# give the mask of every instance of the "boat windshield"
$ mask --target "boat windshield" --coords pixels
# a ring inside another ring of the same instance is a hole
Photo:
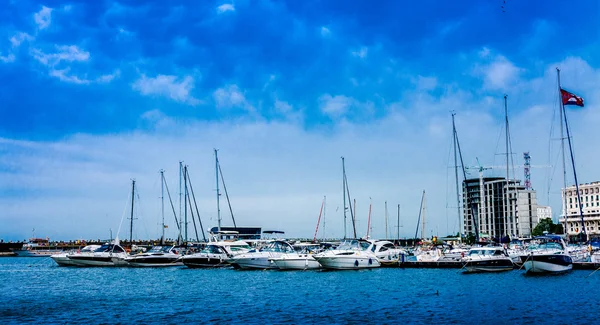
[[[469,252],[469,256],[483,256],[502,255],[502,253],[500,250],[486,249],[474,249]]]
[[[150,253],[167,253],[171,250],[172,246],[154,246],[147,252]]]
[[[365,241],[361,241],[353,239],[354,240],[345,240],[341,242],[337,249],[340,250],[366,250],[371,245],[370,243]]]
[[[208,245],[201,251],[202,253],[217,254],[225,254],[225,253],[221,247],[214,245]]]
[[[94,251],[95,252],[113,252],[117,253],[124,252],[124,251],[120,246],[116,245],[109,244],[107,245],[103,245]]]
[[[276,242],[272,242],[262,249],[261,250],[261,251],[266,252],[283,252],[290,253],[294,252],[293,248],[288,244],[278,241],[274,241]]]

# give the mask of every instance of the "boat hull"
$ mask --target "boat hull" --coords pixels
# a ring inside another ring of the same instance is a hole
[[[128,266],[137,267],[163,267],[182,266],[183,262],[181,261],[180,256],[146,256],[142,257],[129,257],[124,260],[127,262]]]
[[[552,274],[563,273],[571,271],[573,266],[571,257],[567,255],[557,254],[550,254],[548,255],[531,255],[522,258],[525,258],[523,265],[527,273],[540,274]]]
[[[51,256],[52,259],[56,262],[58,266],[72,266],[76,265],[72,262],[73,261],[66,256],[69,254],[65,253],[60,253],[62,254],[56,254]]]
[[[326,256],[315,258],[323,268],[328,269],[334,269],[343,270],[373,268],[382,266],[376,257],[365,257],[359,256],[345,255],[343,256]]]
[[[66,255],[72,262],[74,266],[105,267],[126,266],[128,262],[125,262],[123,256],[110,256],[78,255]]]
[[[15,253],[17,257],[49,257],[53,255],[62,253],[62,250],[14,250],[13,252]]]
[[[305,255],[307,256],[291,257],[285,257],[270,259],[280,270],[298,270],[317,269],[321,268],[321,264],[315,260],[311,255]]]
[[[276,264],[271,262],[268,257],[255,257],[239,258],[235,258],[229,261],[230,264],[236,268],[245,269],[277,269]]]
[[[508,258],[504,259],[495,259],[485,260],[467,261],[464,268],[466,273],[491,272],[496,272],[509,271],[513,269],[514,265],[512,261]]]
[[[229,263],[227,261],[227,256],[223,254],[222,256],[214,255],[205,255],[195,254],[193,255],[184,256],[182,259],[183,264],[189,268],[203,268],[220,267],[229,266]]]

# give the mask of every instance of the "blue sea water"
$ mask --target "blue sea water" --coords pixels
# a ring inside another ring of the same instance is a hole
[[[519,270],[494,274],[463,274],[457,269],[417,269],[385,268],[355,271],[244,271],[229,269],[188,269],[184,267],[152,269],[146,268],[79,268],[59,267],[49,258],[0,258],[0,324],[51,323],[195,324],[201,323],[242,324],[269,324],[274,323],[307,324],[467,324],[600,324],[600,272],[577,271],[557,276],[527,276]]]

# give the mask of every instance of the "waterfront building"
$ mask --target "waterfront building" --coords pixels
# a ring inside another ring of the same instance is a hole
[[[576,236],[582,232],[582,220],[579,209],[581,206],[583,213],[583,219],[588,236],[592,236],[597,237],[600,233],[600,182],[596,181],[591,183],[583,184],[579,184],[579,191],[581,202],[578,201],[577,191],[575,185],[562,189],[563,205],[567,204],[559,220],[561,224],[565,225],[565,209],[567,214],[565,231],[570,236]]]
[[[471,233],[475,234],[475,225],[477,225],[479,234],[488,234],[493,238],[501,238],[507,236],[514,238],[520,238],[531,237],[532,231],[538,224],[536,191],[521,185],[520,180],[509,180],[507,183],[506,178],[498,177],[483,177],[479,178],[468,179],[463,182],[463,206],[464,222],[463,227],[465,234]]]
[[[543,219],[552,219],[552,210],[550,206],[539,206],[538,205],[537,210],[538,221],[541,221]]]

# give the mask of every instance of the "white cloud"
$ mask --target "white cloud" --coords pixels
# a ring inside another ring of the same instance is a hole
[[[324,26],[322,26],[320,32],[321,32],[321,36],[326,37],[331,35],[331,33],[330,29]]]
[[[42,5],[42,9],[38,12],[34,14],[34,19],[40,30],[43,29],[48,28],[51,23],[51,17],[53,9]]]
[[[14,35],[10,38],[10,42],[11,42],[13,48],[19,47],[24,41],[29,41],[29,42],[34,40],[34,38],[30,35],[26,33],[22,32],[18,32],[18,33]]]
[[[16,58],[15,58],[14,54],[10,53],[8,55],[4,56],[3,57],[1,52],[0,55],[0,61],[4,63],[9,63],[14,62]]]
[[[58,79],[65,82],[77,84],[88,84],[91,82],[90,81],[86,79],[82,79],[75,75],[69,75],[70,69],[68,67],[64,69],[52,69],[49,71],[49,75]]]
[[[516,83],[520,74],[523,70],[515,65],[505,57],[501,55],[493,55],[489,49],[484,47],[478,54],[483,62],[475,65],[474,71],[474,75],[477,76],[483,77],[484,84],[484,88],[491,90],[505,90]]]
[[[353,56],[358,57],[362,59],[366,58],[368,54],[368,47],[362,46],[359,50],[353,51],[351,53]]]
[[[220,14],[230,11],[235,11],[235,8],[233,4],[223,4],[217,7],[217,12]]]
[[[120,70],[118,69],[111,74],[103,75],[97,78],[96,77],[96,82],[101,83],[109,83],[114,79],[119,77],[120,75]]]
[[[340,117],[344,115],[348,112],[349,108],[356,104],[356,100],[352,98],[341,95],[332,96],[329,94],[323,94],[319,99],[319,106],[322,113],[332,118],[336,118]]]
[[[179,102],[191,105],[196,105],[201,104],[199,100],[192,96],[191,92],[194,87],[194,79],[190,76],[186,76],[182,79],[173,75],[159,75],[154,78],[150,78],[143,75],[132,86],[133,89],[138,91],[144,95],[157,95],[167,97]]]
[[[60,46],[56,45],[57,52],[53,53],[45,53],[40,50],[35,48],[31,50],[31,54],[36,60],[45,65],[50,66],[54,66],[58,64],[63,61],[70,62],[78,61],[80,62],[84,61],[88,61],[90,57],[90,53],[74,45],[66,46]]]
[[[242,93],[238,86],[234,84],[235,85],[229,85],[225,87],[217,89],[213,94],[213,97],[218,108],[230,108],[234,107],[243,108],[249,111],[253,111],[254,108],[250,104],[245,97],[244,93]]]
[[[288,114],[293,111],[293,108],[288,102],[279,100],[280,99],[276,99],[274,105],[274,106],[277,111],[278,112],[282,114]]]

